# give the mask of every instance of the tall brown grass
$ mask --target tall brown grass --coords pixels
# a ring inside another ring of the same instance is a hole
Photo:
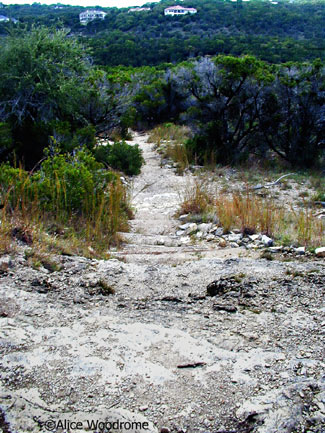
[[[71,210],[67,195],[68,184],[64,178],[55,177],[55,181],[50,183],[50,193],[45,203],[44,196],[40,196],[38,185],[30,180],[33,174],[21,169],[16,169],[17,175],[8,186],[0,185],[1,206],[0,217],[1,221],[0,230],[0,254],[10,251],[14,248],[15,238],[38,251],[91,256],[106,257],[110,245],[119,243],[118,232],[128,230],[128,219],[131,215],[127,191],[117,176],[101,190],[90,190],[81,198],[80,211]]]
[[[185,144],[190,135],[190,131],[187,127],[173,124],[171,123],[166,123],[155,128],[150,132],[148,141],[154,143],[164,158],[170,159],[177,164],[177,170],[179,174],[182,174],[189,165],[189,161],[193,159]]]
[[[275,202],[275,199],[260,197],[247,188],[245,192],[235,192],[228,194],[223,193],[211,194],[207,186],[207,182],[201,181],[196,181],[194,185],[186,190],[180,208],[180,213],[200,214],[207,215],[207,213],[216,220],[221,227],[227,232],[231,230],[238,229],[244,234],[262,233],[272,237],[280,243],[302,245],[313,248],[325,244],[325,223],[324,219],[319,219],[315,217],[313,209],[309,207],[307,203],[299,210]]]

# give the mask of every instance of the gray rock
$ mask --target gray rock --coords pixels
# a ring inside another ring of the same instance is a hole
[[[186,235],[190,235],[196,232],[198,227],[196,223],[189,223],[188,227],[187,228],[184,233]]]
[[[214,226],[216,227],[214,227],[209,231],[212,233],[216,236],[221,237],[224,233],[224,231],[222,227]]]
[[[261,239],[261,243],[262,242],[264,246],[271,247],[273,245],[273,241],[272,239],[265,235],[263,235]]]
[[[227,238],[229,242],[234,242],[238,243],[242,238],[242,234],[237,234],[231,233]]]
[[[208,233],[209,231],[212,227],[212,223],[202,223],[198,225],[198,230],[202,232],[203,233]]]

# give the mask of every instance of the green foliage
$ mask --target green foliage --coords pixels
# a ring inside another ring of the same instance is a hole
[[[12,134],[10,126],[6,123],[4,122],[0,122],[0,148],[2,153],[7,153],[10,148],[12,144]],[[2,156],[0,153],[0,157]]]
[[[36,173],[30,173],[20,168],[14,168],[7,164],[2,164],[0,168],[0,194],[3,207],[1,220],[5,221],[9,219],[23,221],[29,226],[44,228],[50,232],[51,227],[68,227],[70,228],[57,230],[63,233],[67,231],[77,237],[106,249],[111,241],[116,238],[117,231],[126,229],[129,215],[126,192],[117,176],[103,167],[88,151],[81,150],[72,154],[56,154],[45,159]]]
[[[142,165],[144,161],[142,156],[142,152],[138,145],[133,146],[128,144],[124,141],[116,142],[111,145],[101,146],[96,149],[95,155],[97,160],[103,162],[107,164],[114,169],[121,171],[128,175],[136,175],[140,173]]]
[[[70,217],[73,213],[84,214],[88,214],[95,211],[103,197],[103,193],[108,184],[114,179],[114,175],[110,172],[104,169],[103,165],[95,160],[93,156],[85,151],[79,151],[72,155],[57,154],[44,160],[36,173],[30,174],[20,168],[14,168],[7,164],[2,164],[0,174],[0,183],[3,193],[9,191],[7,198],[13,207],[19,206],[20,197],[25,196],[32,202],[37,199],[39,205],[42,210],[56,213],[64,217]]]
[[[198,13],[194,15],[167,17],[163,14],[164,8],[172,4],[168,1],[163,1],[150,5],[152,11],[141,13],[129,13],[127,8],[102,8],[107,14],[104,20],[96,20],[83,27],[79,22],[79,13],[86,9],[80,7],[62,6],[57,8],[36,3],[32,5],[4,5],[0,10],[0,14],[15,18],[29,27],[33,24],[51,26],[63,25],[75,34],[82,34],[83,39],[93,50],[96,64],[112,66],[123,65],[137,66],[176,62],[203,55],[231,54],[236,55],[251,54],[263,60],[274,63],[311,60],[324,55],[324,36],[325,6],[323,0],[309,1],[295,1],[283,0],[274,5],[269,1],[252,0],[248,2],[236,1],[192,0],[183,5],[197,8]],[[0,33],[5,33],[15,25],[11,23],[0,23]]]
[[[90,67],[85,50],[72,38],[67,38],[67,31],[59,30],[52,30],[42,27],[33,29],[29,32],[17,30],[10,36],[5,39],[0,54],[0,120],[7,122],[10,126],[13,138],[11,150],[20,159],[24,159],[26,164],[32,166],[42,157],[43,149],[49,144],[49,137],[54,135],[55,131],[54,125],[65,121],[65,129],[74,133],[79,129],[87,126],[84,108],[90,96],[90,88],[85,79],[89,72]],[[85,139],[85,130],[74,135],[79,146]]]

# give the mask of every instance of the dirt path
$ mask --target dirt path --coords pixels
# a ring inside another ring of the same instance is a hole
[[[23,253],[14,257],[2,257],[0,265],[0,429],[3,433],[47,432],[95,432],[99,429],[89,428],[89,421],[152,422],[145,428],[116,428],[99,431],[118,433],[231,433],[325,433],[324,334],[325,321],[324,312],[325,269],[323,260],[306,261],[296,258],[289,262],[227,256],[227,251],[200,245],[180,245],[174,234],[177,223],[173,216],[179,202],[179,193],[187,184],[187,178],[176,176],[171,169],[161,168],[159,157],[146,142],[146,137],[135,136],[143,149],[147,164],[133,185],[133,202],[137,211],[127,243],[114,260],[100,261],[74,257],[61,257],[62,270],[51,273],[46,268],[30,269]],[[62,425],[64,421],[81,422],[78,429]],[[215,296],[207,296],[207,286],[214,281]],[[103,282],[115,290],[115,295],[106,295]]]
[[[179,264],[185,261],[192,261],[204,258],[221,258],[225,259],[236,258],[240,255],[244,256],[253,255],[243,251],[230,248],[220,249],[215,245],[204,242],[193,242],[193,239],[181,239],[176,236],[177,228],[181,223],[175,216],[186,191],[190,189],[194,182],[193,176],[189,174],[181,176],[177,175],[170,165],[162,166],[160,156],[154,148],[153,144],[148,142],[148,134],[135,134],[130,144],[138,144],[142,150],[145,162],[140,175],[135,177],[132,182],[131,193],[131,202],[135,212],[135,218],[131,222],[131,229],[129,233],[123,233],[122,237],[126,242],[119,252],[114,253],[114,257],[120,258],[129,263],[156,263]]]

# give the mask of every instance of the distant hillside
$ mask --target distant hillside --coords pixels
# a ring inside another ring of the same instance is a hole
[[[105,20],[96,20],[83,27],[79,22],[79,13],[86,9],[81,7],[32,5],[11,5],[0,8],[0,14],[18,19],[20,23],[29,26],[33,23],[52,25],[60,22],[74,33],[79,34],[83,41],[93,49],[93,55],[96,63],[111,66],[122,64],[131,66],[152,65],[168,62],[176,62],[202,55],[214,55],[221,53],[237,55],[252,54],[264,60],[276,63],[290,61],[303,61],[325,56],[325,1],[291,3],[287,1],[271,2],[267,0],[238,1],[224,0],[187,0],[181,3],[182,6],[194,7],[198,10],[198,14],[175,17],[164,16],[164,8],[178,3],[167,0],[159,3],[145,5],[151,7],[151,11],[137,12],[128,12],[128,9],[102,8],[107,14]],[[1,23],[0,31],[4,34],[7,27],[14,24]]]

